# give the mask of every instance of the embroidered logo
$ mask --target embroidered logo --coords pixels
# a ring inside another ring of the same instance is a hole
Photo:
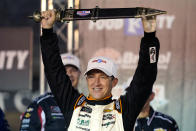
[[[80,105],[85,101],[86,97],[84,96],[82,96],[78,102],[77,105],[79,106]]]
[[[25,118],[28,118],[32,115],[30,113],[26,113],[25,116]]]
[[[51,107],[51,112],[54,113],[60,113],[61,112],[59,107],[57,106],[51,106],[50,109]]]
[[[30,108],[27,109],[27,112],[32,112],[34,109],[30,107]]]
[[[154,131],[168,131],[166,129],[160,128],[156,128],[158,129],[154,129]]]
[[[156,47],[150,47],[149,50],[150,59],[150,63],[155,63],[156,61]]]
[[[85,107],[86,106],[82,107],[81,111],[89,113],[92,113],[92,108],[88,107],[89,106]]]
[[[78,118],[77,123],[79,125],[85,126],[89,126],[90,121],[89,120],[85,120]]]
[[[110,120],[115,119],[115,115],[111,114],[105,114],[107,115],[103,115],[103,120]]]
[[[90,11],[77,11],[77,15],[82,16],[86,16],[90,14]]]
[[[109,109],[104,109],[103,113],[104,111],[104,113],[107,112],[111,112],[113,110]]]
[[[101,63],[108,63],[106,61],[101,59],[99,59],[91,61],[94,63],[94,62]]]

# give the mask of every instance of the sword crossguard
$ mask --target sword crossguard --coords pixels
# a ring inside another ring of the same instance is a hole
[[[99,10],[100,9],[97,5],[93,10],[92,16],[91,19],[93,22],[97,22],[95,21],[98,20]]]

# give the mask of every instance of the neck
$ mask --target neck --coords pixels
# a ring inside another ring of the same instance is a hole
[[[106,97],[99,99],[97,99],[93,98],[90,94],[87,99],[90,100],[99,100],[97,101],[102,100],[104,100],[109,98],[113,95],[110,95]]]
[[[150,108],[150,106],[147,107],[143,109],[142,110],[138,116],[138,118],[145,118],[149,116]]]

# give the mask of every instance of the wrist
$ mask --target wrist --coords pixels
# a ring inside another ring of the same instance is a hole
[[[45,35],[51,35],[53,32],[53,28],[45,29],[47,28],[42,28],[42,34]]]
[[[144,32],[144,37],[155,37],[156,35],[156,31],[152,32]]]
[[[42,29],[49,29],[53,28],[53,26],[42,26]]]

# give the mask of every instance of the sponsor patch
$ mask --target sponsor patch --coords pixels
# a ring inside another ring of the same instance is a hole
[[[84,114],[79,114],[79,117],[86,117],[91,118],[91,116],[87,114],[82,115]]]
[[[29,124],[30,123],[30,119],[23,119],[22,122],[24,124]]]
[[[77,105],[79,106],[80,105],[85,101],[86,97],[84,96],[82,96],[78,102]]]
[[[64,121],[64,117],[62,116],[52,116],[53,119],[63,119]]]
[[[156,47],[150,47],[149,50],[150,59],[150,63],[155,63],[156,61]]]
[[[26,113],[25,116],[25,118],[28,118],[32,115],[30,113]]]
[[[85,120],[78,118],[77,123],[79,125],[85,126],[89,126],[90,121],[89,120]]]
[[[86,16],[90,14],[90,11],[77,11],[77,15],[82,16]]]
[[[86,131],[90,131],[90,129],[77,126],[76,127],[76,128]]]
[[[115,115],[111,114],[106,114],[108,115],[103,115],[103,120],[110,120],[115,119]]]
[[[81,95],[80,96],[77,101],[74,107],[74,109],[75,109],[80,106],[85,102],[86,98],[83,94]]]
[[[27,109],[27,112],[32,112],[34,109],[30,107],[30,108]]]
[[[115,101],[115,107],[114,107],[120,114],[121,112],[121,99],[120,101],[119,99]]]
[[[50,109],[51,107],[51,112],[54,113],[61,113],[61,111],[59,107],[57,106],[51,106]]]
[[[81,111],[89,113],[92,113],[92,108],[88,107],[82,107]]]
[[[103,113],[104,111],[104,113],[113,111],[110,109],[104,109]]]
[[[155,129],[153,130],[155,131],[167,131],[167,129],[159,128]]]
[[[28,125],[23,125],[20,127],[24,128],[28,128],[30,126]]]
[[[105,125],[106,129],[109,125],[115,124],[115,121],[112,121],[102,124],[103,128]]]
[[[62,116],[64,115],[60,112],[58,113],[51,113],[52,116]]]

